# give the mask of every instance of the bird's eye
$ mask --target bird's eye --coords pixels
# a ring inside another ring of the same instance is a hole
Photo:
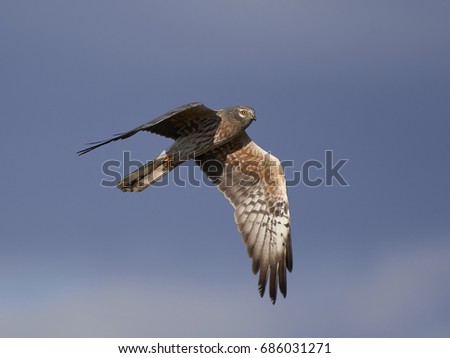
[[[240,112],[242,116],[247,116],[248,111],[246,110],[241,110],[241,112]]]

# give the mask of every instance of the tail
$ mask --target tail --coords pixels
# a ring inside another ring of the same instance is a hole
[[[175,162],[173,157],[172,157],[164,153],[152,161],[148,162],[137,170],[124,177],[116,187],[124,192],[139,192],[143,190],[154,183],[172,170],[182,162],[180,161]]]

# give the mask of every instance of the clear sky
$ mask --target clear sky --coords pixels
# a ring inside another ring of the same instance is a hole
[[[351,0],[333,1],[15,1],[0,3],[0,148],[2,152],[0,250],[0,337],[223,336],[450,337],[450,160],[450,3],[446,1]],[[299,185],[289,188],[294,256],[294,272],[288,275],[288,296],[273,306],[268,298],[259,298],[256,278],[251,272],[251,262],[234,223],[232,207],[214,187],[179,187],[172,182],[134,195],[101,186],[103,162],[121,159],[124,149],[141,162],[151,159],[172,142],[168,139],[146,133],[104,147],[80,158],[74,153],[87,143],[130,129],[177,106],[198,100],[215,109],[243,103],[255,108],[258,119],[247,132],[261,146],[283,160],[292,160],[295,166],[287,170],[288,177],[308,160],[324,160],[326,150],[333,150],[334,159],[350,159],[340,172],[351,185],[310,187]]]

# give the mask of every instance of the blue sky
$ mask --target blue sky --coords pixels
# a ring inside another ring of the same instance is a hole
[[[2,184],[0,240],[0,337],[196,337],[324,336],[343,337],[448,337],[450,333],[450,200],[448,155],[450,126],[450,3],[442,1],[207,1],[17,1],[0,4],[0,65]],[[135,159],[150,160],[171,143],[168,139],[146,133],[106,146],[80,158],[74,154],[87,143],[130,129],[177,106],[198,100],[215,109],[243,103],[255,108],[258,119],[247,132],[261,146],[283,160],[295,161],[287,176],[309,159],[324,160],[325,151],[332,149],[336,159],[350,159],[341,172],[351,185],[311,188],[301,185],[289,188],[295,269],[288,277],[288,297],[272,305],[267,297],[260,299],[248,256],[233,221],[232,208],[214,187],[152,187],[136,196],[100,186],[102,162],[121,158],[123,150],[129,150]]]

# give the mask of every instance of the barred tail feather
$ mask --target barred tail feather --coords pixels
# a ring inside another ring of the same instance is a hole
[[[148,162],[137,170],[124,177],[117,186],[117,188],[124,192],[138,192],[142,191],[157,181],[176,167],[181,162],[175,163],[173,158],[163,153],[162,155],[153,160]]]

